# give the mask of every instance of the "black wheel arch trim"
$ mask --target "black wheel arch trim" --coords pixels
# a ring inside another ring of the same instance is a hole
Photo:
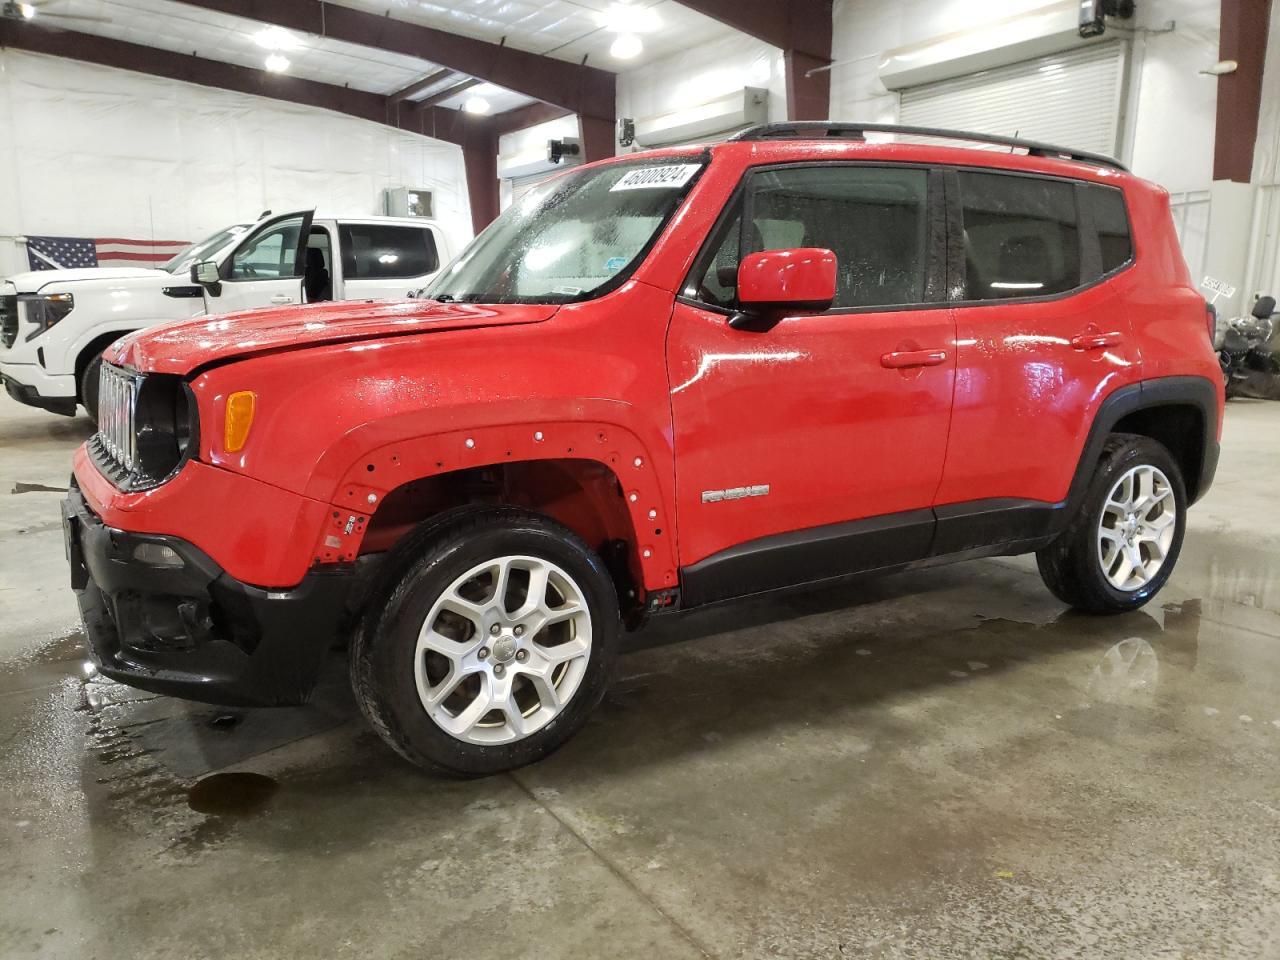
[[[1213,380],[1198,376],[1171,376],[1145,380],[1118,388],[1105,398],[1095,416],[1081,454],[1068,494],[1062,521],[1063,525],[1083,498],[1107,438],[1123,418],[1137,412],[1167,406],[1190,406],[1198,410],[1202,418],[1201,461],[1195,476],[1184,477],[1190,504],[1200,499],[1213,483],[1219,455],[1217,435],[1219,411],[1219,389]]]

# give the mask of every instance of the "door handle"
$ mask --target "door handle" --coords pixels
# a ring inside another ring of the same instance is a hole
[[[1123,338],[1119,332],[1103,333],[1090,332],[1077,335],[1070,339],[1070,344],[1073,349],[1082,351],[1102,349],[1120,345]]]
[[[947,358],[946,350],[936,349],[934,350],[918,350],[896,351],[883,354],[881,358],[881,365],[887,368],[896,369],[941,365]]]
[[[270,298],[270,302],[274,304],[286,304],[293,303],[295,299],[291,296],[285,295],[275,295]]]

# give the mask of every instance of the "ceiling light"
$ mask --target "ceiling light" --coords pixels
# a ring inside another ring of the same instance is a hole
[[[610,53],[614,58],[622,60],[633,59],[643,51],[643,43],[639,36],[629,33],[623,33],[616,38],[610,48]]]
[[[296,49],[299,44],[298,39],[290,32],[278,26],[270,26],[259,31],[253,37],[254,41],[260,48],[273,51],[284,51]]]
[[[36,14],[36,9],[32,4],[24,3],[19,3],[18,8],[23,18],[28,19],[32,19]]]
[[[465,101],[463,108],[468,113],[481,115],[489,113],[491,106],[489,101],[483,97],[476,96],[472,96]]]
[[[268,71],[277,73],[281,73],[287,70],[290,65],[290,60],[282,55],[277,53],[269,55],[265,60],[265,66]]]

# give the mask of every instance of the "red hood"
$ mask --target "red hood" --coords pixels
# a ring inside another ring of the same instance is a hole
[[[123,338],[106,351],[106,360],[146,372],[184,374],[213,361],[317,345],[465,328],[543,322],[559,309],[554,305],[479,305],[418,300],[346,302],[256,310],[188,320],[147,329]]]

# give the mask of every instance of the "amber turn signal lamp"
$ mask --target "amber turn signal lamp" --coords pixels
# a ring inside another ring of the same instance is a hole
[[[256,394],[251,391],[238,391],[229,395],[226,403],[224,429],[224,449],[228,452],[238,452],[245,446],[255,413],[256,403]]]

